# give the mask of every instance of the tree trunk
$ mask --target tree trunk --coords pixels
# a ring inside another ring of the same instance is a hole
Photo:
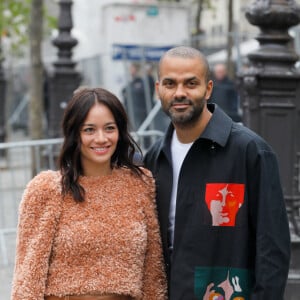
[[[41,139],[43,136],[43,117],[44,113],[43,92],[43,67],[41,55],[41,47],[43,31],[43,0],[32,0],[31,9],[31,16],[29,32],[30,38],[30,70],[31,68],[30,76],[30,89],[29,112],[29,130],[31,139]]]
[[[6,136],[5,119],[5,106],[6,102],[5,91],[5,85],[6,85],[5,81],[4,70],[2,65],[3,59],[2,42],[3,24],[2,19],[2,15],[0,15],[0,143],[6,142],[5,141]],[[4,6],[3,5],[2,0],[1,0],[0,5],[0,14],[3,14],[4,10]],[[4,150],[0,150],[0,157],[3,157],[5,154]]]
[[[232,58],[232,51],[234,43],[234,35],[233,16],[233,0],[228,0],[228,28],[227,47],[227,64],[228,76],[232,79],[234,78],[235,70],[234,71],[234,66]]]
[[[41,55],[41,47],[43,31],[43,0],[32,0],[31,9],[31,16],[29,32],[30,38],[30,87],[29,110],[29,131],[31,139],[41,139],[43,136],[43,116],[44,112],[43,93],[43,67]],[[41,150],[39,147],[39,153],[38,153],[32,149],[31,158],[32,156],[31,171],[33,177],[38,172],[37,165],[37,158],[36,156],[41,154]]]
[[[201,19],[203,7],[203,1],[205,0],[197,0],[196,5],[197,3],[197,11],[195,19],[195,29],[196,27],[195,33],[194,35],[195,39],[192,44],[192,46],[198,49],[202,48],[201,47],[201,45],[200,34],[202,33],[201,28]]]

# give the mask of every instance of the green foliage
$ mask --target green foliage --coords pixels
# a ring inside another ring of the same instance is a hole
[[[23,52],[24,46],[28,45],[29,39],[28,41],[29,35],[28,31],[30,20],[31,0],[0,0],[0,45],[4,38],[9,38],[9,51],[12,55],[17,56],[21,55]],[[52,28],[56,27],[57,23],[56,18],[47,14],[46,8],[44,8],[45,26],[44,25],[45,30],[44,31],[47,36]]]
[[[45,14],[45,18],[48,25],[47,27],[46,25],[46,28],[51,29],[57,28],[58,26],[58,21],[57,17],[52,16],[47,14],[46,12]]]
[[[29,21],[30,11],[30,0],[13,0],[15,1],[7,0],[0,0],[0,25],[1,39],[5,38],[9,38],[10,51],[15,54],[20,46],[26,43],[27,39],[27,26]]]

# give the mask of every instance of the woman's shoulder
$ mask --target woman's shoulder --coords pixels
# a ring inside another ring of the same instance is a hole
[[[139,167],[139,168],[143,173],[145,175],[148,177],[153,177],[152,174],[152,172],[148,169],[144,167]]]
[[[20,207],[21,208],[28,210],[28,209],[35,210],[41,209],[42,207],[54,205],[56,206],[58,199],[61,199],[61,187],[60,180],[61,176],[59,171],[55,171],[47,170],[48,171],[43,171],[38,174],[34,177],[32,179],[27,185],[24,191]]]
[[[130,169],[125,167],[120,167],[122,168],[117,168],[115,172],[117,173],[119,177],[127,180],[128,178],[132,178],[132,180],[137,181],[148,181],[153,179],[152,172],[148,169],[144,167],[138,167],[140,171],[140,176],[137,175],[134,171]]]
[[[24,194],[29,194],[27,193],[36,194],[40,194],[40,195],[44,194],[46,195],[55,191],[59,193],[61,192],[61,176],[59,171],[47,170],[48,171],[43,171],[38,174],[29,181],[25,189]]]
[[[127,188],[132,188],[137,192],[144,192],[152,194],[154,194],[155,190],[155,182],[153,177],[151,171],[146,168],[142,167],[139,167],[140,171],[141,171],[139,175],[138,175],[133,171],[127,168],[121,168],[119,171],[119,177]]]
[[[42,171],[38,174],[32,178],[28,184],[29,186],[33,185],[37,185],[41,187],[48,187],[50,188],[59,184],[60,184],[61,178],[60,172],[59,171],[47,170],[46,171]]]

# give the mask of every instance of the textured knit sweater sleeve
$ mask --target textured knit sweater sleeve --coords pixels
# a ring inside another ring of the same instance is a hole
[[[45,285],[48,269],[48,262],[55,233],[55,229],[59,216],[61,195],[58,192],[57,186],[59,181],[57,172],[50,171],[46,171],[41,173],[31,180],[25,189],[19,209],[19,218],[17,240],[15,268],[12,287],[12,300],[44,300],[44,295]],[[48,183],[45,186],[45,181]]]
[[[145,172],[147,176],[145,177],[145,181],[148,187],[145,189],[149,196],[144,198],[149,200],[143,203],[148,229],[147,227],[147,244],[145,261],[144,270],[143,293],[143,300],[158,299],[166,299],[166,287],[165,289],[166,278],[164,269],[164,265],[162,257],[162,248],[160,235],[157,215],[155,201],[155,184],[152,175],[147,169]]]

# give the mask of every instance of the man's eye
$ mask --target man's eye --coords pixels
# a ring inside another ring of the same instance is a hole
[[[191,87],[195,87],[197,84],[197,82],[193,81],[192,81],[187,84]]]
[[[164,83],[164,86],[169,87],[173,87],[174,85],[174,83],[170,81],[168,81]]]

